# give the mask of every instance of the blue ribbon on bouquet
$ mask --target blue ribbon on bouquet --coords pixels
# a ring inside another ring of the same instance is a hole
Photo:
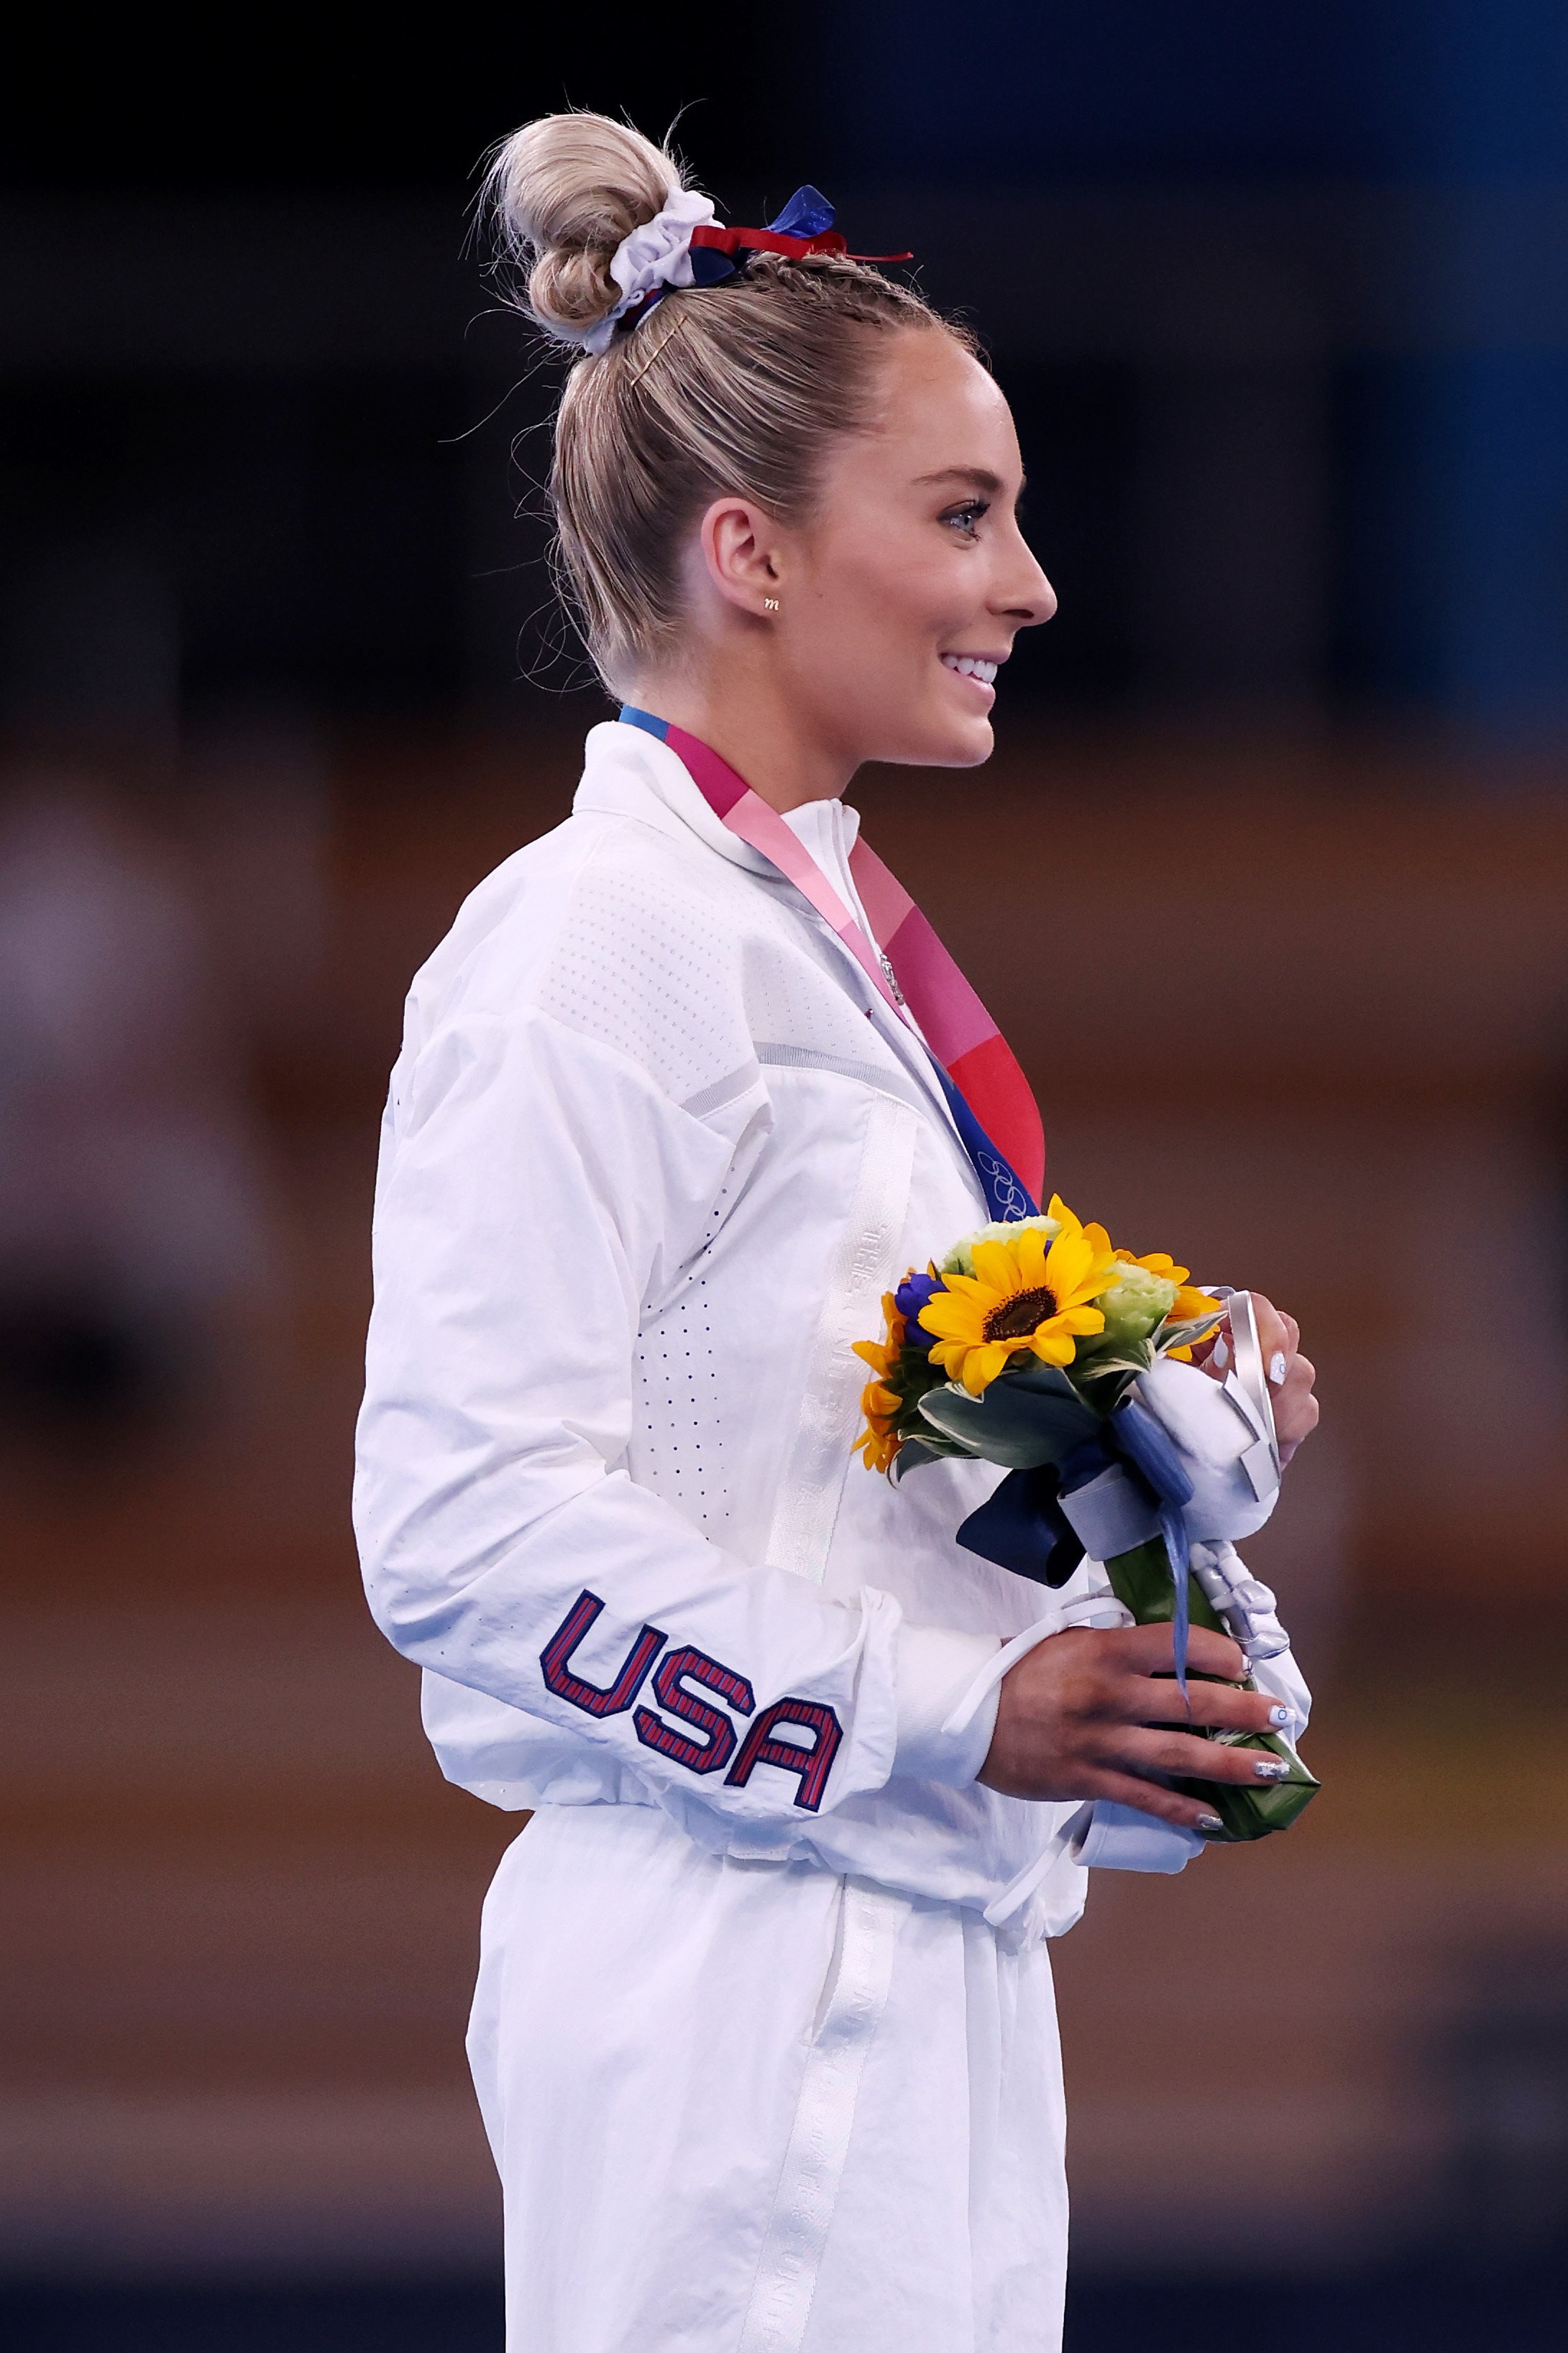
[[[1002,1482],[987,1503],[966,1519],[956,1534],[960,1544],[1005,1567],[1037,1579],[1058,1545],[1077,1547],[1067,1574],[1083,1558],[1082,1547],[1060,1507],[1059,1497],[1078,1491],[1115,1463],[1130,1469],[1156,1507],[1173,1584],[1173,1637],[1176,1681],[1190,1715],[1188,1680],[1190,1539],[1184,1513],[1194,1491],[1180,1456],[1162,1425],[1133,1398],[1125,1398],[1096,1433],[1075,1447],[1057,1470],[1015,1470]],[[1065,1582],[1063,1575],[1047,1581]]]
[[[1186,1667],[1189,1635],[1189,1595],[1190,1542],[1184,1508],[1193,1498],[1194,1485],[1165,1429],[1134,1398],[1125,1398],[1104,1427],[1117,1454],[1136,1472],[1154,1495],[1173,1584],[1173,1630],[1175,1672],[1184,1704],[1191,1715]],[[1078,1457],[1091,1449],[1115,1459],[1097,1440],[1079,1448],[1063,1470],[1076,1472]],[[1070,1478],[1069,1492],[1087,1482],[1076,1474]]]

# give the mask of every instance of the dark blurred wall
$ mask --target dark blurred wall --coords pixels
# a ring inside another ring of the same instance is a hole
[[[550,612],[537,495],[551,370],[489,297],[464,229],[479,153],[519,119],[566,100],[630,110],[656,132],[687,105],[678,135],[732,218],[753,215],[808,177],[828,185],[857,242],[912,244],[932,294],[976,317],[1017,411],[1033,480],[1032,530],[1063,596],[1059,621],[1022,656],[1017,684],[1079,710],[1245,709],[1440,715],[1516,732],[1568,716],[1568,16],[1540,0],[1345,5],[1003,6],[955,47],[951,11],[915,5],[795,9],[783,33],[698,8],[668,43],[613,12],[594,42],[480,11],[448,42],[272,37],[263,54],[140,34],[49,57],[14,83],[0,227],[0,505],[5,710],[15,723],[114,716],[142,727],[263,703],[339,712],[515,715],[582,675]]]
[[[1348,708],[1426,709],[1509,729],[1568,716],[1568,13],[1552,0],[1274,0],[1012,8],[992,17],[952,76],[931,70],[952,39],[951,10],[913,0],[892,35],[883,10],[858,7],[849,55],[824,94],[862,175],[951,188],[955,235],[927,228],[921,251],[940,257],[942,296],[977,302],[1051,487],[1041,536],[1067,586],[1058,644],[1064,686],[1180,699],[1312,697]],[[1059,405],[1072,385],[1099,430]],[[1073,616],[1080,564],[1092,612]]]
[[[607,11],[592,42],[529,11],[477,9],[453,26],[363,28],[345,19],[272,11],[258,34],[215,18],[55,26],[37,16],[17,34],[0,119],[0,723],[30,733],[91,729],[154,737],[184,718],[229,725],[309,711],[325,716],[502,714],[530,707],[516,681],[546,652],[529,618],[549,600],[537,521],[512,517],[528,487],[510,445],[546,412],[532,351],[514,319],[499,319],[469,243],[468,213],[483,153],[523,118],[570,102],[636,111],[658,132],[701,90],[769,89],[765,33],[725,24],[715,74]],[[783,86],[773,108],[708,103],[698,136],[705,165],[731,186],[748,156],[777,146]],[[551,670],[555,691],[574,679],[572,660]]]

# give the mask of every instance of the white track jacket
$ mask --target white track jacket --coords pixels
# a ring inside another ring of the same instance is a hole
[[[571,818],[509,860],[475,892],[413,986],[384,1126],[374,1220],[374,1294],[354,1514],[372,1610],[393,1644],[424,1668],[424,1721],[447,1777],[500,1807],[655,1805],[711,1854],[810,1862],[897,1892],[983,1910],[1049,1848],[1072,1808],[1011,1800],[975,1784],[994,1718],[994,1698],[957,1735],[942,1726],[1003,1642],[1072,1603],[957,1547],[953,1532],[1001,1475],[986,1464],[935,1462],[895,1488],[852,1456],[865,1372],[850,1344],[880,1335],[882,1293],[985,1218],[985,1204],[921,1048],[882,1005],[852,957],[799,892],[714,817],[675,753],[646,732],[616,722],[595,727]],[[1019,1926],[1060,1934],[1080,1913],[1087,1873],[1068,1850],[1046,1872]]]

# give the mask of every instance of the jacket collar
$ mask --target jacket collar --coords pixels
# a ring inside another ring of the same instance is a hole
[[[574,797],[574,811],[633,817],[677,838],[684,831],[695,834],[705,846],[752,875],[786,889],[791,888],[772,861],[731,832],[713,812],[676,752],[642,728],[614,720],[595,725],[586,737],[584,774]]]
[[[870,987],[854,956],[772,860],[733,834],[714,813],[678,754],[660,740],[640,727],[616,721],[597,723],[586,736],[584,773],[574,800],[574,813],[618,816],[644,823],[673,839],[695,835],[705,846],[795,902],[834,949],[842,983],[860,1003],[899,1060],[914,1074],[943,1125],[965,1153],[949,1104],[935,1078],[929,1052]]]

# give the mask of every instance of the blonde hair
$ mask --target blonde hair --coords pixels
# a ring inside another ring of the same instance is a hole
[[[601,676],[612,691],[675,651],[683,620],[682,554],[687,535],[708,504],[729,491],[754,501],[783,522],[809,521],[833,442],[872,424],[879,365],[892,333],[911,330],[946,332],[972,351],[973,341],[910,290],[842,256],[740,256],[735,277],[714,287],[668,292],[641,324],[618,332],[601,356],[582,355],[577,338],[607,317],[622,294],[608,268],[621,241],[655,216],[685,184],[677,159],[630,127],[592,113],[561,113],[527,124],[500,147],[487,177],[485,197],[510,297],[542,330],[578,347],[556,414],[550,494],[557,531],[558,581]]]

